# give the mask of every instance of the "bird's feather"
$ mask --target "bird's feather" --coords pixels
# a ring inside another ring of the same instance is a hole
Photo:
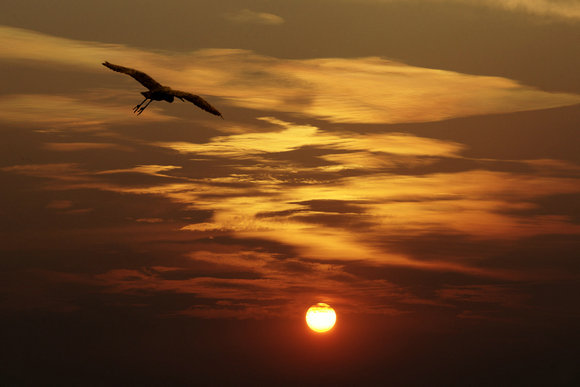
[[[161,85],[148,75],[140,71],[126,67],[112,64],[108,62],[104,62],[103,65],[114,71],[128,74],[150,90],[150,92],[142,93],[146,98],[143,102],[135,107],[134,111],[140,114],[149,104],[153,100],[165,100],[169,102],[173,102],[173,98],[169,99],[168,97],[173,96],[182,100],[186,100],[194,104],[198,107],[212,114],[224,118],[220,112],[201,97],[190,93],[172,89]],[[149,99],[150,101],[143,107],[141,107],[144,102]]]
[[[144,86],[150,90],[158,89],[163,86],[160,84],[151,77],[143,72],[134,69],[109,63],[110,62],[104,62],[103,65],[109,68],[114,71],[127,74],[129,75],[139,82]]]
[[[222,114],[215,108],[200,96],[196,95],[190,93],[172,89],[171,92],[174,96],[179,98],[184,99],[194,104],[200,108],[214,115],[219,116],[223,118]]]

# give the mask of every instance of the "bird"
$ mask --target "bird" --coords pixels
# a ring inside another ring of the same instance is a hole
[[[145,99],[133,108],[133,112],[139,115],[146,109],[153,100],[158,101],[165,101],[172,103],[176,97],[182,101],[187,100],[200,108],[212,114],[223,118],[221,113],[200,96],[187,92],[171,89],[170,87],[162,85],[145,73],[134,69],[110,63],[106,60],[103,65],[111,70],[129,75],[149,90],[141,93]]]

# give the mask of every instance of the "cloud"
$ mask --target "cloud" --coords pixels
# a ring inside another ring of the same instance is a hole
[[[459,3],[463,5],[468,4],[502,9],[514,12],[522,12],[542,16],[547,16],[568,19],[580,19],[580,4],[575,0],[413,0],[414,3]],[[386,3],[402,2],[404,0],[345,0],[351,2]]]
[[[452,235],[459,234],[482,240],[512,240],[535,235],[580,233],[580,228],[563,213],[530,213],[526,217],[519,214],[534,208],[539,197],[580,192],[577,179],[570,177],[477,170],[450,173],[398,174],[388,171],[392,164],[420,165],[441,158],[461,159],[462,144],[397,133],[356,133],[328,132],[311,125],[299,125],[271,117],[264,117],[260,120],[273,126],[266,132],[234,134],[212,137],[205,144],[183,143],[163,143],[164,147],[184,152],[173,157],[174,164],[141,164],[113,169],[85,170],[75,164],[21,165],[4,168],[5,172],[54,179],[50,189],[94,189],[132,195],[155,195],[212,215],[179,225],[180,230],[196,237],[232,236],[273,242],[292,247],[303,259],[329,262],[363,260],[376,264],[504,279],[515,279],[526,276],[496,267],[482,268],[447,257],[428,261],[416,259],[413,255],[390,250],[383,242],[385,235],[395,238],[419,237],[430,234]],[[291,153],[302,147],[318,150],[320,164],[314,167],[297,162],[289,155],[279,158],[280,153]],[[211,164],[228,163],[228,168],[216,174],[207,171],[191,177],[184,166],[195,168],[201,156],[216,161]],[[558,162],[540,160],[537,164],[543,168],[562,167]],[[140,174],[139,185],[127,184],[126,174]],[[310,203],[341,203],[340,207],[314,205]],[[356,208],[356,211],[342,212],[335,208]],[[140,215],[134,219],[151,219],[159,217]],[[102,178],[120,174],[123,179]],[[155,180],[144,180],[141,176],[153,176]],[[529,159],[521,162],[529,166]]]
[[[73,207],[73,202],[69,200],[53,200],[45,207],[50,209],[61,210],[68,209],[72,207]]]
[[[228,162],[262,160],[277,170],[275,177],[265,174],[258,165],[252,169],[239,165],[246,173],[237,173],[236,168],[230,169],[227,175],[181,178],[181,182],[157,180],[134,186],[102,180],[101,176],[132,173],[168,179],[183,173],[179,166],[150,164],[118,169],[108,169],[90,173],[72,164],[21,165],[3,168],[5,172],[48,178],[58,182],[59,189],[91,188],[133,195],[157,195],[213,214],[211,219],[182,226],[180,230],[202,235],[232,234],[239,237],[271,240],[293,247],[308,259],[351,261],[356,258],[382,264],[508,278],[512,275],[499,270],[482,269],[443,260],[438,262],[420,262],[405,254],[388,251],[380,242],[384,235],[407,237],[434,233],[449,234],[460,233],[474,238],[504,240],[544,234],[579,234],[580,229],[563,214],[540,213],[522,217],[517,213],[532,209],[537,198],[560,194],[580,193],[576,178],[557,177],[477,170],[455,173],[435,173],[418,176],[392,174],[382,170],[375,157],[368,164],[364,156],[385,151],[384,161],[400,162],[399,157],[460,157],[461,146],[455,143],[397,134],[374,134],[349,136],[338,133],[319,133],[317,127],[294,124],[268,117],[267,122],[282,127],[281,131],[215,137],[204,145],[192,144],[185,151],[213,157],[226,157]],[[271,155],[307,145],[327,149],[324,157],[344,168],[357,168],[361,171],[353,176],[337,175],[341,168],[322,170],[317,179],[296,180],[296,174],[310,171],[310,167],[273,159]],[[356,212],[345,213],[307,203],[341,203],[344,208],[357,208]],[[329,214],[338,218],[329,222]]]
[[[219,49],[200,50],[185,54],[152,52],[129,47],[58,38],[30,31],[0,26],[0,46],[7,48],[0,51],[0,58],[74,67],[103,74],[104,69],[100,64],[104,59],[144,70],[160,81],[181,89],[194,90],[199,94],[218,96],[226,103],[239,107],[261,111],[276,111],[341,123],[393,123],[437,121],[455,117],[520,111],[570,105],[580,103],[580,96],[574,94],[546,92],[525,86],[506,78],[471,75],[448,71],[416,67],[376,57],[358,58],[331,58],[300,60],[281,59],[257,54],[245,50]],[[80,103],[61,97],[59,103],[70,105]],[[12,107],[20,114],[25,114],[17,107]]]
[[[144,125],[122,104],[113,106],[109,98],[130,99],[140,86],[126,76],[116,89],[87,90],[70,95],[26,94],[3,96],[0,120],[14,124],[7,143],[17,145],[0,170],[8,188],[6,234],[15,264],[25,268],[45,265],[57,270],[81,271],[114,299],[187,295],[186,302],[161,310],[195,316],[230,316],[281,315],[300,308],[314,296],[329,299],[348,312],[403,313],[413,305],[494,304],[513,288],[480,284],[514,282],[515,296],[522,281],[555,278],[570,270],[572,259],[561,254],[580,231],[569,205],[580,192],[576,165],[553,158],[527,156],[505,168],[489,167],[503,160],[464,158],[469,146],[458,142],[482,132],[491,149],[510,136],[515,147],[533,118],[516,122],[522,132],[503,133],[513,125],[471,124],[479,118],[427,125],[369,126],[332,123],[398,123],[431,121],[454,117],[540,108],[578,102],[578,95],[542,92],[503,78],[477,76],[411,66],[379,58],[289,60],[260,55],[244,50],[205,50],[188,53],[153,52],[122,46],[62,39],[28,31],[0,27],[1,59],[47,68],[61,66],[117,81],[117,75],[99,65],[103,58],[136,67],[173,86],[220,97],[220,104],[255,109],[258,121],[210,121],[200,130],[188,120],[177,121],[153,109],[147,118],[167,123]],[[56,132],[62,128],[90,129],[113,126],[116,132],[105,135]],[[56,129],[42,133],[19,130],[22,122]],[[529,250],[514,250],[510,247],[535,238],[539,241]],[[132,152],[115,152],[114,157],[99,157],[95,150],[128,149]],[[458,125],[459,141],[448,140],[450,126]],[[412,283],[401,287],[398,273],[405,273]],[[121,92],[127,85],[135,86],[135,92]],[[75,247],[62,250],[62,239]],[[28,251],[42,246],[42,253]],[[141,123],[128,129],[128,122]]]
[[[327,263],[308,262],[295,258],[291,258],[281,261],[270,253],[248,249],[243,246],[237,246],[236,252],[223,252],[199,251],[189,254],[190,263],[195,270],[179,267],[154,266],[146,270],[116,269],[94,276],[113,293],[138,294],[144,291],[183,293],[193,293],[198,297],[217,301],[217,305],[209,306],[195,306],[190,309],[178,312],[182,314],[216,318],[216,314],[255,319],[256,311],[260,311],[259,315],[270,315],[291,314],[308,304],[315,283],[316,291],[326,299],[343,306],[343,311],[354,310],[347,300],[352,297],[360,298],[361,302],[356,307],[357,312],[374,312],[381,308],[388,309],[383,299],[388,295],[391,311],[395,311],[393,305],[416,298],[398,287],[384,280],[360,278],[345,272],[340,265]],[[288,275],[291,267],[299,270],[300,275]],[[230,311],[230,307],[238,309]]]
[[[257,24],[270,25],[279,25],[285,22],[283,18],[277,15],[269,13],[261,12],[256,12],[248,9],[244,9],[236,12],[231,12],[224,15],[224,17],[228,20],[239,23]]]
[[[201,144],[178,142],[157,144],[185,153],[195,153],[201,155],[207,155],[227,157],[247,157],[253,155],[291,151],[306,146],[337,150],[380,152],[398,155],[417,156],[455,156],[462,148],[461,144],[433,139],[424,138],[402,133],[393,133],[369,135],[362,135],[355,133],[324,133],[316,127],[309,125],[298,125],[269,117],[262,117],[258,119],[283,127],[283,131],[238,134],[215,137],[208,143]]]
[[[78,166],[80,165],[73,163],[56,163],[54,164],[29,164],[17,165],[0,168],[0,170],[29,176],[51,178],[51,179],[60,180],[76,181],[85,179],[85,171]]]
[[[112,149],[127,150],[127,148],[113,143],[105,143],[73,142],[56,142],[52,143],[48,143],[44,144],[44,148],[49,150],[71,152],[76,151],[93,150]]]
[[[380,58],[288,60],[267,59],[267,66],[254,54],[246,53],[241,61],[258,64],[253,84],[242,95],[238,89],[232,89],[227,98],[235,104],[242,107],[296,113],[338,123],[391,123],[437,121],[453,117],[529,110],[578,103],[580,97],[572,94],[548,93],[524,86],[505,78],[469,75],[447,71],[414,67]],[[229,88],[239,82],[233,79],[223,86]],[[243,72],[235,77],[243,80]],[[251,79],[242,81],[246,85]]]
[[[15,123],[32,123],[40,125],[42,129],[60,130],[65,129],[81,131],[101,131],[111,123],[132,122],[134,118],[128,108],[119,104],[115,106],[79,96],[65,96],[45,94],[20,94],[0,96],[0,104],[4,107],[0,112],[0,121]],[[164,116],[152,109],[147,119],[155,121],[166,121],[173,118]],[[54,150],[65,150],[66,145],[54,145],[48,145]]]
[[[578,192],[578,184],[576,179],[538,177],[496,172],[471,171],[462,173],[428,175],[420,177],[379,174],[338,179],[331,182],[290,186],[272,181],[268,184],[260,184],[262,195],[241,195],[223,198],[218,202],[202,198],[194,199],[199,208],[211,208],[214,212],[211,222],[188,225],[184,230],[203,233],[230,232],[241,237],[266,239],[293,246],[304,257],[315,260],[340,261],[364,260],[378,264],[410,267],[426,270],[459,272],[472,275],[514,279],[526,275],[498,269],[485,269],[446,260],[421,262],[408,255],[393,252],[380,246],[385,234],[393,238],[416,236],[437,232],[452,234],[460,233],[474,238],[506,240],[541,234],[579,234],[580,228],[563,216],[532,216],[524,218],[505,214],[507,210],[531,206],[526,200],[559,192]],[[360,210],[356,217],[369,224],[363,227],[337,223],[307,222],[303,217],[320,214],[320,210],[304,208],[300,201],[330,200],[356,203]],[[268,217],[258,216],[264,213],[271,213]]]
[[[570,19],[580,19],[580,4],[575,0],[498,0],[470,0],[474,4],[501,8],[517,12],[525,12],[538,15],[549,16],[553,16]]]
[[[165,174],[163,172],[169,171],[180,168],[182,167],[170,165],[139,165],[131,168],[110,170],[104,170],[96,173],[99,174],[105,174],[128,173],[137,173],[160,177],[169,177]]]
[[[501,305],[507,307],[521,307],[523,302],[527,297],[519,291],[512,286],[500,285],[471,285],[467,286],[449,286],[438,291],[439,296],[443,299],[474,303],[482,303],[500,306]]]

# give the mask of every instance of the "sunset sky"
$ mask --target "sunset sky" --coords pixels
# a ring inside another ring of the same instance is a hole
[[[0,384],[127,385],[253,384],[258,382],[279,384],[482,385],[514,384],[573,385],[579,382],[580,312],[580,2],[537,0],[114,0],[3,0],[0,4],[0,237],[0,296],[3,352]],[[145,71],[162,84],[201,95],[223,114],[224,121],[185,102],[154,102],[139,117],[131,112],[145,88],[128,76],[102,67],[104,61]],[[335,330],[323,335],[307,332],[303,313],[318,301],[332,305],[338,315]]]

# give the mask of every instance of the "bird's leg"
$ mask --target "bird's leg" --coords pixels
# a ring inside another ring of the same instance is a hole
[[[136,113],[138,109],[142,106],[144,102],[148,100],[148,98],[145,98],[144,100],[133,108],[133,112]]]
[[[141,107],[136,111],[137,115],[140,115],[149,105],[152,101],[152,99],[148,101],[145,105]]]

